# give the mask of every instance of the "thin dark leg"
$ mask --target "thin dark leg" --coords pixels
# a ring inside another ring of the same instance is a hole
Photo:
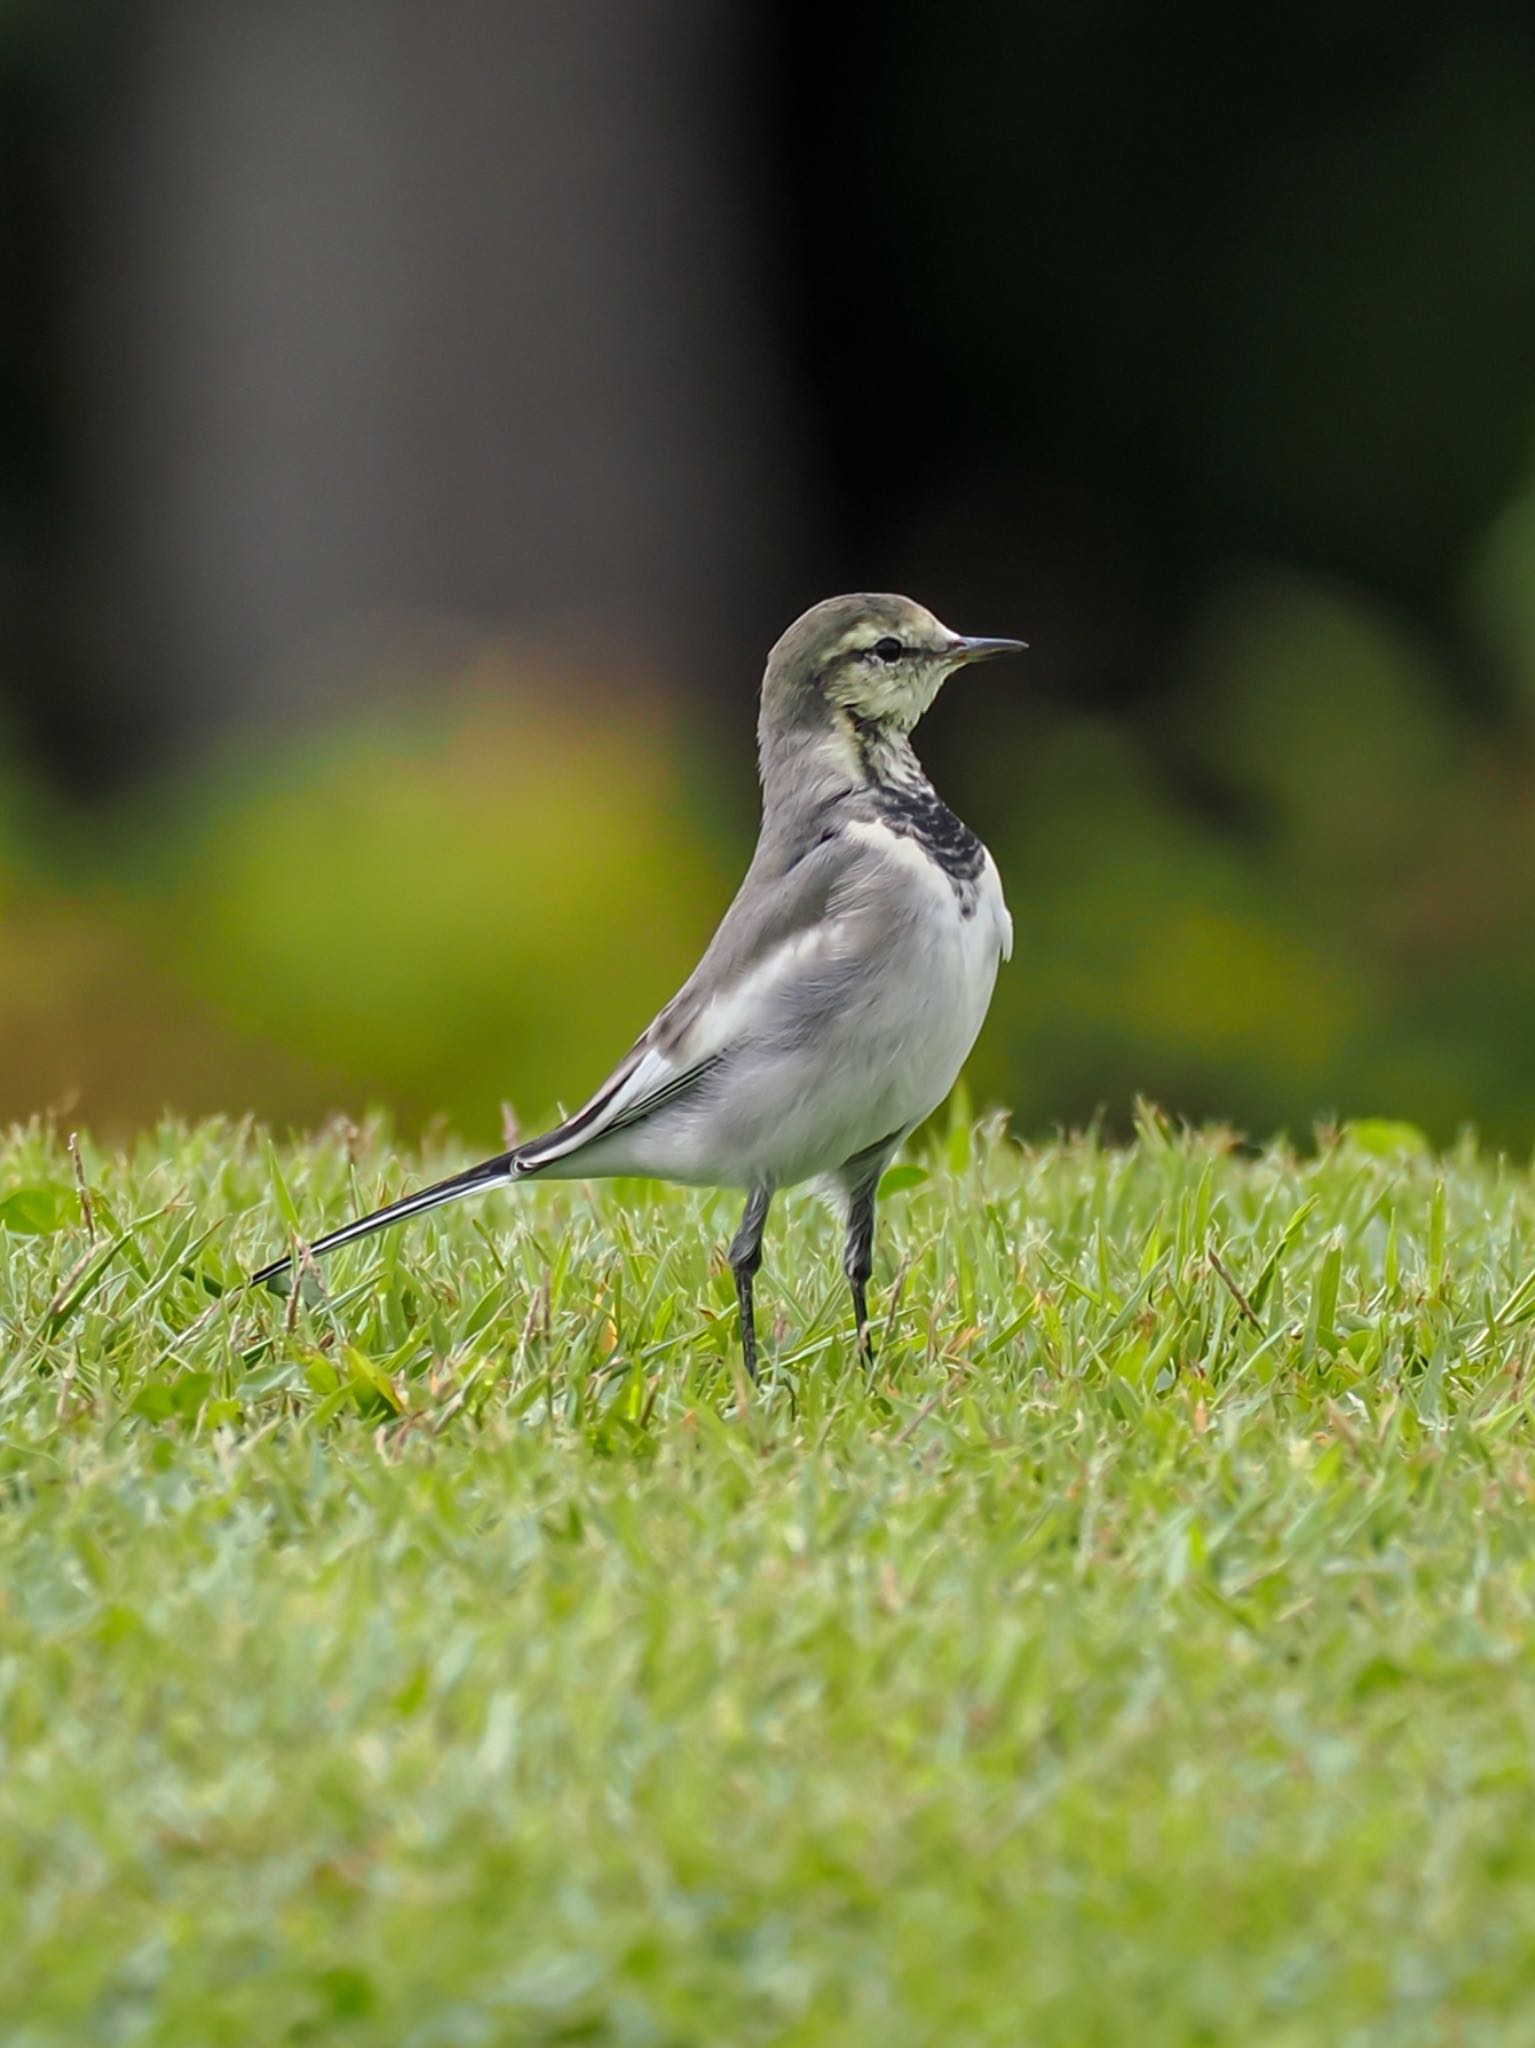
[[[873,1351],[867,1315],[867,1284],[871,1276],[877,1181],[850,1191],[844,1254],[844,1268],[853,1296],[858,1347],[867,1364],[873,1362]]]
[[[728,1259],[735,1276],[740,1314],[741,1338],[746,1369],[753,1382],[758,1378],[757,1348],[753,1300],[753,1282],[762,1261],[762,1239],[772,1197],[771,1189],[756,1189],[749,1196],[739,1229],[729,1248]]]

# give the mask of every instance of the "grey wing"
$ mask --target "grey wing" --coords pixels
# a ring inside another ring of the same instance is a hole
[[[829,832],[796,857],[757,856],[696,970],[592,1098],[557,1128],[519,1149],[518,1170],[529,1173],[574,1155],[590,1143],[631,1128],[711,1082],[752,1037],[753,1018],[774,986],[812,970],[817,957],[832,948],[842,907],[870,862],[869,851],[840,833]]]

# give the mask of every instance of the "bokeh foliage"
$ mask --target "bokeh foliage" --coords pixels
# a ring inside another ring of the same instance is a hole
[[[103,1128],[179,1109],[257,1109],[290,1121],[387,1100],[410,1126],[440,1111],[489,1140],[506,1096],[528,1122],[586,1089],[676,984],[724,903],[750,843],[749,678],[770,630],[830,587],[903,584],[966,627],[1028,635],[1030,667],[941,706],[928,739],[944,790],[998,850],[1019,932],[973,1081],[1034,1129],[1104,1111],[1121,1127],[1135,1091],[1258,1131],[1386,1110],[1447,1138],[1464,1121],[1523,1151],[1535,1126],[1532,789],[1535,784],[1535,14],[1479,0],[1458,7],[1297,4],[1263,31],[1211,4],[1023,8],[992,0],[826,10],[797,0],[734,13],[741,62],[696,68],[703,12],[657,10],[712,118],[685,175],[734,201],[766,380],[790,402],[754,422],[762,492],[712,483],[762,571],[761,618],[729,617],[730,670],[689,673],[673,642],[718,593],[682,547],[658,642],[615,636],[633,664],[494,660],[468,689],[449,661],[397,715],[375,669],[297,700],[263,669],[271,587],[247,528],[227,565],[234,665],[292,728],[121,793],[176,733],[190,751],[230,709],[194,659],[174,687],[114,611],[140,584],[102,539],[92,434],[133,447],[115,523],[154,536],[174,530],[175,460],[132,378],[91,390],[77,329],[109,328],[103,363],[133,362],[79,204],[187,12],[126,5],[0,7],[0,153],[16,203],[0,256],[20,312],[0,333],[0,596],[23,598],[3,702],[22,744],[0,756],[0,1113],[74,1100]],[[401,422],[424,348],[430,419],[457,424],[469,477],[510,388],[567,433],[556,458],[585,475],[592,417],[540,347],[493,352],[491,380],[438,378],[441,335],[496,312],[471,259],[423,326],[394,333],[400,382],[344,379],[404,562],[439,561],[441,617],[544,618],[515,573],[542,534],[498,533],[506,570],[464,601],[455,564]],[[258,172],[268,276],[239,236],[210,236],[251,305],[295,321],[211,326],[220,371],[309,336],[299,220],[331,197],[296,158],[297,215]],[[374,140],[389,188],[437,192],[447,245],[462,246],[463,180],[487,177],[426,57],[399,85],[415,113]],[[314,633],[417,631],[409,589],[393,622],[353,618],[346,531],[313,512]],[[603,373],[686,379],[727,341],[696,307],[695,349],[660,359],[620,320]],[[187,391],[208,352],[198,326],[154,330],[155,390]],[[119,793],[83,823],[49,809],[18,766],[27,747],[62,787]],[[600,163],[570,253],[600,263],[615,200]],[[258,34],[220,82],[166,60],[164,94],[245,89]],[[597,635],[612,581],[584,529],[578,579]],[[237,373],[207,426],[238,437],[252,387]],[[661,503],[681,436],[646,443],[646,486]],[[331,10],[296,14],[273,62],[293,62]],[[305,99],[318,134],[352,117],[315,82]],[[528,136],[506,178],[559,182]],[[169,178],[154,244],[186,245]],[[398,59],[387,9],[371,33],[380,63]],[[167,570],[164,606],[190,603],[188,576]],[[766,508],[794,496],[792,548]],[[617,93],[661,90],[662,66]],[[100,243],[119,247],[110,191]]]
[[[415,1123],[444,1114],[488,1135],[499,1131],[501,1102],[539,1113],[598,1080],[682,974],[728,880],[685,796],[676,740],[650,707],[585,703],[579,715],[560,708],[561,684],[544,676],[537,691],[481,676],[432,713],[419,709],[298,739],[159,786],[150,798],[70,831],[45,812],[11,857],[7,917],[12,939],[0,967],[0,1091],[7,1111],[78,1100],[82,1114],[109,1124],[153,1116],[164,1105],[251,1107],[300,1121],[383,1097]]]
[[[936,715],[947,792],[995,844],[1019,934],[972,1077],[1032,1130],[1104,1112],[1121,1126],[1136,1092],[1250,1129],[1307,1131],[1319,1115],[1405,1114],[1442,1139],[1467,1122],[1522,1150],[1535,1123],[1535,1069],[1526,1052],[1535,1002],[1535,600],[1535,491],[1495,522],[1464,579],[1464,644],[1479,649],[1489,709],[1473,723],[1452,709],[1455,654],[1357,590],[1285,573],[1235,579],[1208,604],[1165,709],[1127,724],[1037,701],[1026,667],[979,698],[955,692]],[[17,800],[7,805],[3,897],[10,942],[0,963],[0,1108],[17,1115],[81,1089],[83,1114],[106,1125],[160,1110],[254,1109],[297,1121],[386,1099],[411,1123],[442,1112],[489,1140],[505,1099],[528,1121],[586,1093],[689,968],[748,853],[756,812],[748,753],[717,759],[675,707],[500,658],[420,710],[283,742],[176,781],[83,830]]]
[[[1305,1129],[1316,1115],[1406,1112],[1442,1138],[1468,1122],[1521,1149],[1535,1126],[1535,1075],[1526,1051],[1535,1002],[1535,966],[1527,941],[1535,906],[1535,494],[1524,494],[1494,525],[1464,582],[1465,655],[1432,640],[1359,591],[1292,574],[1243,577],[1208,605],[1166,706],[1131,726],[1067,718],[1035,752],[1024,733],[985,753],[976,803],[995,817],[1012,784],[1011,815],[996,837],[1020,921],[1020,958],[1004,989],[983,1065],[986,1086],[1019,1106],[1030,1125],[1102,1104],[1117,1119],[1137,1087],[1194,1114],[1229,1116],[1250,1130]],[[1473,658],[1488,701],[1485,714],[1470,720],[1455,705],[1457,670]]]

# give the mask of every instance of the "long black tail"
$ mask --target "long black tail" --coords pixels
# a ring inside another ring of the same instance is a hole
[[[319,1256],[392,1225],[485,1188],[512,1180],[517,1174],[518,1152],[509,1151],[378,1209],[323,1236],[307,1248],[310,1256]],[[248,1286],[263,1285],[290,1269],[294,1262],[292,1254],[273,1262],[250,1276]]]

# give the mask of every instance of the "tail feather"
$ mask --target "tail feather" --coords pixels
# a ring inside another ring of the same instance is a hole
[[[509,1151],[382,1207],[323,1236],[307,1247],[308,1256],[320,1256],[382,1229],[485,1188],[511,1180],[517,1174],[518,1152]],[[291,1268],[295,1258],[291,1254],[273,1262],[250,1276],[247,1286],[264,1285]]]

